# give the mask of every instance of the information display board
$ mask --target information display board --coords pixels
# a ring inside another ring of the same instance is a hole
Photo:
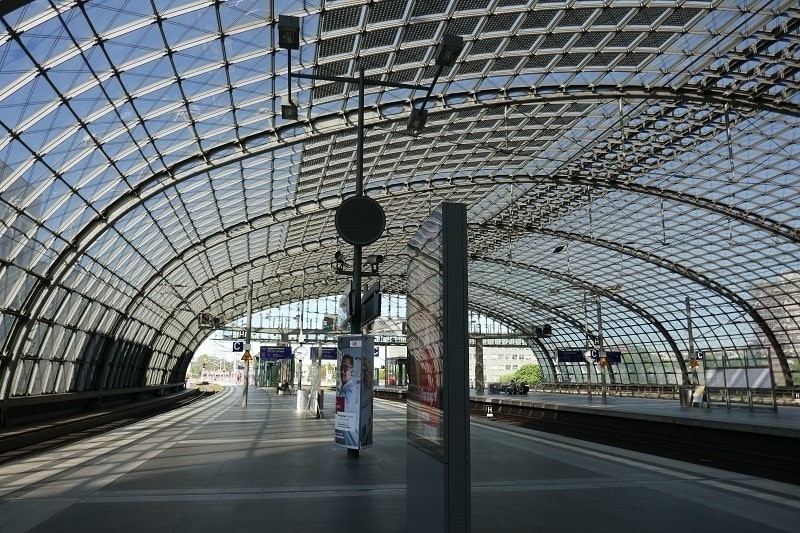
[[[584,363],[586,362],[585,355],[585,349],[564,349],[562,350],[557,350],[557,362],[560,363],[573,362]]]
[[[259,357],[261,361],[275,361],[287,359],[291,359],[292,355],[291,348],[290,346],[264,346],[260,346]]]
[[[561,349],[557,351],[557,363],[567,363],[569,362],[586,363],[586,349]],[[618,351],[604,351],[604,356],[607,362],[617,364],[622,362],[622,354]],[[591,358],[596,360],[599,354],[595,355],[598,350],[590,350]]]
[[[338,360],[338,349],[333,347],[323,347],[311,346],[311,360]],[[318,355],[321,350],[321,357]]]

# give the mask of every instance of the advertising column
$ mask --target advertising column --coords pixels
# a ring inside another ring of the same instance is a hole
[[[372,445],[373,407],[374,337],[362,335],[347,335],[338,337],[337,364],[337,386],[336,390],[334,432],[335,443],[351,450],[358,450]]]
[[[407,399],[407,486],[406,497],[408,530],[417,533],[468,533],[471,527],[470,440],[469,427],[467,293],[467,239],[466,208],[463,204],[443,203],[424,222],[408,245],[409,264],[406,277],[409,384]]]

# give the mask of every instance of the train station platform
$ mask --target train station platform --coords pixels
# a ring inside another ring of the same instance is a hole
[[[0,531],[6,533],[112,532],[117,533],[166,532],[383,532],[426,531],[424,524],[406,524],[406,464],[405,405],[395,402],[375,400],[374,444],[354,459],[333,442],[333,402],[327,397],[320,419],[297,410],[297,398],[250,389],[246,408],[242,404],[242,388],[237,385],[193,405],[0,467]],[[782,483],[507,425],[488,417],[474,417],[471,425],[472,531],[492,533],[509,531],[753,532],[796,531],[800,512],[800,485]],[[601,409],[621,411],[624,403],[615,401]],[[498,401],[515,402],[524,400],[498,397]],[[575,407],[600,410],[599,405]]]
[[[472,394],[471,397],[496,404],[515,405],[523,405],[552,410],[564,410],[601,416],[645,420],[690,426],[721,429],[766,435],[779,435],[800,439],[800,406],[780,406],[776,412],[772,410],[771,406],[759,405],[751,409],[745,404],[733,404],[729,409],[723,402],[683,407],[678,399],[661,399],[608,395],[604,404],[601,394],[593,393],[591,398],[586,394],[528,392],[526,395],[509,395],[500,393],[483,395]]]

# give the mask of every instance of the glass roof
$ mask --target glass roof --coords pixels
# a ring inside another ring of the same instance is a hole
[[[632,1],[440,0],[347,0],[319,2],[250,1],[19,1],[2,2],[0,48],[0,397],[86,389],[103,364],[121,367],[113,387],[143,379],[150,385],[175,379],[207,332],[196,325],[202,311],[231,320],[246,314],[245,286],[252,280],[257,310],[319,296],[341,294],[348,280],[332,274],[334,252],[352,253],[336,235],[334,209],[356,190],[358,84],[319,77],[357,78],[361,67],[370,81],[365,92],[364,191],[386,210],[387,230],[365,253],[383,253],[382,281],[385,292],[405,293],[406,243],[434,207],[444,200],[468,205],[471,308],[523,333],[540,323],[553,323],[554,335],[531,346],[555,378],[555,349],[584,343],[585,297],[602,299],[605,343],[672,361],[679,376],[692,343],[706,350],[751,349],[769,352],[778,384],[791,384],[800,373],[800,8],[795,0]],[[465,45],[455,64],[436,76],[435,51],[445,34],[462,36]],[[300,17],[300,50],[290,52],[277,48],[277,15]],[[410,112],[424,101],[429,114],[425,128],[413,133],[406,128]],[[281,102],[289,98],[298,105],[298,120],[282,119]],[[106,363],[96,356],[104,346],[114,354]],[[687,329],[687,297],[692,311],[692,340]]]

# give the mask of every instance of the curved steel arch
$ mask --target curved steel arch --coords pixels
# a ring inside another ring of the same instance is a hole
[[[607,178],[591,178],[555,175],[525,175],[493,173],[489,175],[477,175],[454,178],[435,178],[425,181],[436,190],[447,190],[467,184],[490,187],[496,184],[539,184],[543,183],[580,185],[631,192],[665,199],[703,209],[765,231],[790,242],[800,243],[800,229],[788,225],[737,207],[719,202],[706,200],[701,197],[667,189]],[[375,186],[371,187],[367,186],[365,192],[378,192],[384,187]],[[392,199],[402,194],[416,194],[416,190],[392,194]]]
[[[183,251],[166,264],[148,280],[142,285],[142,289],[131,298],[125,310],[125,315],[130,315],[143,299],[151,290],[166,280],[170,273],[179,267],[187,258],[196,257],[215,246],[223,246],[229,239],[243,237],[241,233],[227,239],[220,237],[227,233],[223,231],[211,235],[205,239],[204,243],[198,243]],[[223,273],[234,271],[249,263],[252,268],[257,268],[261,265],[252,265],[262,258],[257,257],[233,266],[231,270],[227,270]],[[181,295],[182,301],[188,301],[191,294],[195,293],[213,280],[218,280],[220,275],[203,282],[186,296]],[[313,244],[322,247],[327,243],[337,242],[337,237],[328,237],[314,242]],[[272,256],[286,257],[287,253],[286,248],[263,256],[268,262]],[[414,232],[401,226],[396,228],[388,226],[385,231],[389,235],[395,228],[399,234]],[[318,265],[300,268],[300,271],[305,272],[314,271],[322,273],[323,266]],[[293,272],[278,273],[278,277],[292,276]],[[303,214],[296,217],[290,217],[284,220],[292,220],[309,215]],[[251,228],[249,232],[260,231],[263,227]],[[205,245],[208,241],[213,241],[212,245]],[[268,214],[263,218],[271,218]]]
[[[203,330],[199,330],[191,335],[190,346],[192,342],[194,345],[191,349],[192,352],[209,334],[204,334]],[[267,294],[262,294],[253,299],[257,301],[266,299],[269,305],[280,305],[286,303],[293,301],[292,299],[282,300],[277,302],[271,298],[271,293]],[[308,283],[302,284],[289,287],[289,292],[294,292],[299,287],[305,291],[308,287]],[[226,296],[234,295],[241,293],[241,288],[221,295],[224,302]],[[221,308],[221,311],[228,311],[232,309],[239,309],[241,305]],[[246,309],[242,309],[241,314],[237,313],[233,319],[246,315]],[[318,297],[326,295],[320,292],[313,295],[309,295],[309,297]],[[255,306],[259,309],[254,308],[254,312],[265,307]],[[320,281],[319,286],[325,286],[324,281]],[[201,339],[199,342],[197,339]]]
[[[109,227],[140,204],[187,179],[285,147],[306,142],[316,137],[332,133],[343,134],[355,131],[358,127],[337,113],[330,113],[315,118],[307,123],[330,123],[332,119],[337,119],[341,128],[330,131],[326,128],[300,138],[278,141],[252,149],[246,148],[248,140],[265,138],[274,139],[277,130],[271,130],[221,144],[177,162],[165,170],[152,175],[110,204],[81,230],[76,236],[72,245],[85,251],[102,231],[96,232],[91,230],[97,225]],[[663,93],[644,87],[599,86],[575,92],[559,87],[529,89],[530,95],[512,100],[506,98],[499,102],[482,101],[467,105],[463,104],[429,109],[429,115],[474,109],[501,106],[505,107],[535,103],[590,101],[598,102],[621,97],[646,99],[655,98],[664,101],[676,100],[703,103],[711,102],[721,105],[733,103],[749,109],[759,110],[758,106],[753,105],[754,100],[747,93],[721,95],[716,99],[709,99],[707,93],[697,95],[688,89],[670,90]],[[365,127],[372,128],[406,120],[405,116],[390,117],[380,114],[377,119],[373,118]],[[218,161],[212,161],[208,154],[215,152],[224,152],[234,150],[234,154]],[[781,114],[800,116],[800,106],[787,105]],[[183,173],[175,172],[179,168],[189,166],[198,161],[204,165]],[[464,92],[447,95],[452,99],[466,95],[471,97],[474,93]],[[382,108],[397,107],[397,102],[382,103]],[[160,186],[149,187],[154,183]]]
[[[529,270],[565,281],[571,284],[577,285],[591,293],[601,295],[632,311],[650,322],[668,343],[674,354],[684,378],[688,377],[688,372],[680,350],[674,338],[658,319],[646,310],[635,303],[601,287],[586,282],[574,276],[566,275],[560,272],[547,269],[540,267],[504,260],[478,256],[477,260],[507,266],[511,266],[525,270]]]
[[[173,179],[157,187],[147,188],[155,181],[160,180],[163,174],[157,173],[142,182],[133,189],[113,202],[92,220],[77,234],[70,247],[52,263],[45,278],[57,283],[68,267],[76,261],[100,235],[134,208],[154,196],[193,176],[271,151],[279,147],[307,141],[324,133],[313,133],[305,138],[279,142],[261,148],[257,151],[249,151],[245,148],[246,142],[232,141],[230,147],[237,147],[241,153],[213,163],[206,154],[229,148],[224,145],[214,147],[208,152],[177,163],[170,168],[176,169],[200,155],[205,163],[204,167],[179,176],[170,170],[166,171]],[[576,91],[571,87],[555,89],[538,88],[527,97],[499,102],[485,101],[431,110],[435,114],[478,107],[519,105],[532,102],[543,103],[557,101],[599,100],[621,97],[635,97],[723,103],[722,97],[709,99],[707,94],[698,94],[688,91],[668,91],[664,93],[651,89],[636,87],[592,87]],[[720,207],[716,202],[707,202],[657,188],[621,183],[615,180],[601,182],[596,179],[568,178],[572,182],[595,185],[599,183],[603,186],[650,194],[696,205],[755,226],[795,242],[800,239],[798,230],[768,220],[764,217],[754,217],[731,206]],[[30,307],[30,317],[37,314],[30,302],[42,301],[42,283],[37,283],[30,292],[25,307]],[[765,106],[754,106],[751,99],[739,99],[735,95],[725,95],[724,103],[732,102],[752,109],[767,109]],[[369,127],[396,122],[402,119],[382,117],[372,122]],[[342,134],[355,128],[348,120],[340,119],[340,126],[347,126],[335,132]],[[303,207],[297,205],[283,208],[285,212],[299,212]],[[338,195],[308,203],[322,206],[326,199],[336,199]],[[793,115],[792,109],[768,109],[768,110]],[[329,121],[332,114],[318,117],[314,121]],[[561,178],[557,175],[544,177],[558,183]],[[531,180],[529,176],[516,181],[525,182]],[[385,187],[376,186],[375,190],[385,191]],[[396,102],[383,104],[396,107]],[[460,96],[453,93],[451,100]],[[272,136],[273,132],[256,135],[267,135]],[[435,186],[437,180],[433,180],[430,185]]]
[[[668,198],[700,207],[710,209],[726,216],[730,216],[737,210],[733,208],[720,209],[715,202],[706,202],[699,198],[669,192],[667,190],[644,186],[639,186],[614,180],[604,180],[602,184],[604,186],[646,194],[651,194]],[[251,232],[261,228],[258,224],[258,220],[282,221],[295,219],[323,209],[323,205],[326,200],[335,198],[334,195],[316,201],[316,209],[299,215],[300,208],[296,206],[288,207],[275,212],[259,216],[247,222]],[[449,187],[436,187],[440,191],[456,188],[465,181],[470,181],[479,186],[490,187],[498,182],[507,181],[511,183],[528,183],[545,181],[560,182],[559,177],[543,176],[537,180],[529,176],[520,176],[508,175],[500,179],[490,183],[479,183],[484,177],[477,176],[459,181],[459,185],[444,181]],[[761,223],[768,219],[747,217],[747,212],[743,216],[735,216],[736,219],[789,239],[796,238],[797,231],[782,225],[774,223]],[[230,228],[209,236],[202,242],[192,247],[198,252],[208,249],[206,243],[216,241],[220,235],[228,235]],[[392,199],[410,194],[414,194],[414,190],[391,194]],[[178,254],[174,261],[181,261],[186,259],[186,249]],[[385,188],[377,186],[371,189],[385,193]],[[593,180],[585,183],[597,185],[597,180]],[[225,238],[215,244],[224,244]],[[143,286],[143,291],[149,286],[149,282]],[[17,335],[10,335],[8,340],[10,341]],[[285,254],[287,252],[283,251],[275,253]],[[319,240],[320,246],[324,240]],[[528,226],[526,230],[532,230]],[[163,267],[161,273],[165,272]],[[155,281],[156,277],[150,280]],[[431,185],[436,185],[434,181]],[[53,286],[48,282],[48,286]]]
[[[792,378],[786,355],[772,330],[757,310],[736,293],[705,276],[671,261],[627,246],[584,235],[543,228],[535,228],[528,226],[518,226],[511,224],[503,227],[523,231],[545,234],[568,240],[576,241],[609,249],[657,266],[687,278],[728,300],[742,309],[748,314],[764,333],[771,345],[779,362],[787,384],[792,385]],[[479,224],[483,228],[487,228],[491,224]]]
[[[256,217],[248,222],[251,231],[256,231],[255,227],[259,219],[263,219],[275,221],[279,219],[282,221],[296,219],[311,215],[314,211],[302,214],[297,214],[297,210],[289,208],[280,211],[288,216],[284,217],[277,216],[273,213]],[[644,194],[660,195],[665,192],[670,192],[658,188],[642,186],[634,186],[613,180],[605,180],[609,188],[615,188],[640,192]],[[691,205],[696,205],[697,207],[712,208],[717,205],[713,202],[710,204],[697,197],[689,197],[688,195],[666,194],[665,197],[671,198],[677,201],[685,201]],[[747,223],[751,223],[760,228],[769,230],[786,238],[793,237],[774,225],[770,226],[758,224],[758,220],[754,221],[745,217],[741,217],[737,219]],[[193,251],[192,256],[210,248],[202,248],[206,242],[210,242],[217,241],[221,235],[226,235],[228,231],[222,231],[208,237],[202,242],[192,247]],[[151,281],[145,284],[142,291],[140,292],[140,296],[147,291],[147,287],[152,283],[158,283],[158,278],[165,278],[170,269],[169,265],[165,265],[158,274],[151,278]],[[506,182],[513,183],[530,183],[534,180],[529,176],[520,177],[513,175],[504,176]],[[659,329],[669,341],[677,355],[680,353],[672,338],[666,332],[659,324]],[[189,250],[184,250],[172,261],[177,264],[186,259]],[[414,194],[414,191],[403,191],[405,192],[392,194],[392,198],[402,197],[407,195]],[[450,183],[448,187],[437,187],[438,191],[456,188],[459,186]],[[333,240],[333,237],[328,239],[320,239],[316,244],[320,246],[324,246],[324,242]],[[554,180],[549,177],[542,177],[539,181],[551,181],[558,182],[558,179]],[[491,187],[492,183],[474,183],[478,186]],[[317,211],[323,209],[321,205],[325,200],[321,200],[318,204]],[[715,210],[721,214],[728,215],[730,210],[725,211]],[[215,245],[220,245],[224,244],[225,238],[215,243]],[[382,187],[375,187],[374,190],[383,192]],[[274,252],[280,255],[285,255],[286,251]],[[538,231],[529,227],[525,228],[529,231]],[[402,228],[399,233],[404,233]],[[388,227],[386,231],[391,231]],[[656,323],[657,321],[650,320]],[[264,229],[260,227],[257,229]]]
[[[295,280],[298,272],[303,273],[305,281],[298,284],[292,284],[287,287],[266,292],[260,292],[253,299],[258,300],[267,300],[270,305],[278,305],[291,302],[291,299],[272,299],[271,295],[276,293],[280,294],[288,292],[293,293],[299,288],[305,292],[308,298],[328,295],[331,293],[313,292],[309,293],[305,290],[310,286],[316,286],[325,287],[330,285],[330,276],[325,277],[321,267],[317,265],[302,268],[295,271],[282,273],[277,276],[282,279]],[[245,263],[242,263],[219,273],[216,279],[231,279]],[[220,297],[217,301],[225,301],[226,297],[240,294],[244,288],[239,288],[224,293],[220,292]],[[175,312],[164,319],[164,324],[175,320]],[[202,291],[207,287],[202,286],[193,288],[190,294]],[[238,308],[236,305],[219,309],[223,311]],[[307,276],[306,272],[313,272],[313,276]],[[189,297],[182,297],[182,301],[187,301]]]
[[[569,323],[576,329],[582,331],[585,329],[583,325],[569,315],[561,311],[557,308],[535,299],[526,297],[514,291],[479,282],[469,281],[469,286],[474,286],[502,295],[507,296],[519,302],[544,311],[560,318],[565,322]],[[523,334],[533,337],[530,325],[525,325],[520,330]],[[499,311],[494,314],[499,315]],[[487,304],[485,307],[490,308]]]
[[[563,179],[558,175],[547,178],[556,184],[565,182],[591,186],[599,186],[605,188],[626,191],[661,198],[707,210],[750,226],[763,230],[790,242],[800,243],[800,228],[794,228],[788,225],[763,216],[758,216],[750,211],[739,208],[733,205],[707,200],[698,196],[656,187],[629,182],[623,182],[606,178],[593,178],[589,179],[569,177]],[[526,176],[519,179],[510,180],[516,183],[529,183],[530,179]]]
[[[171,168],[175,169],[198,157],[205,163],[204,167],[179,176],[169,169],[161,173],[157,173],[139,183],[135,188],[120,197],[92,220],[77,234],[69,250],[52,262],[47,274],[47,279],[56,279],[62,277],[55,272],[60,268],[62,273],[104,232],[129,212],[152,197],[165,191],[183,181],[200,174],[271,151],[279,147],[304,142],[311,139],[316,135],[310,135],[304,139],[295,139],[290,142],[275,143],[256,151],[249,151],[245,148],[246,142],[235,141],[209,149],[215,151],[223,151],[230,148],[237,148],[240,153],[218,162],[212,162],[206,153],[196,155],[174,164]],[[596,87],[586,92],[571,93],[561,88],[550,93],[539,87],[527,98],[497,102],[479,102],[469,106],[461,106],[439,110],[431,110],[434,114],[466,109],[473,107],[510,106],[534,102],[591,100],[596,101],[625,96],[629,97],[652,98],[657,93],[659,99],[679,99],[707,102],[705,95],[697,95],[690,92],[670,91],[666,94],[629,87]],[[800,231],[780,224],[767,222],[765,217],[749,217],[745,211],[738,213],[734,207],[728,206],[721,208],[714,202],[702,202],[695,200],[697,205],[724,215],[733,217],[794,241],[800,240]],[[615,180],[605,180],[603,186],[638,192],[645,192],[679,201],[685,201],[685,197],[676,193],[670,197],[664,189],[642,186],[624,185]],[[370,123],[369,127],[396,122],[402,119],[382,117]],[[599,180],[588,178],[570,178],[566,181],[595,185]],[[728,95],[727,103],[732,101],[752,108],[752,99],[739,100],[734,96]],[[335,132],[343,133],[356,128],[352,123],[340,118],[341,124],[348,126]],[[160,187],[148,188],[151,183],[160,181],[164,173],[174,179],[160,183]],[[315,121],[329,121],[331,116],[340,116],[337,114],[319,116]],[[298,212],[302,207],[295,205],[282,210]],[[557,174],[543,178],[559,182],[560,178]],[[272,137],[271,131],[255,135]],[[323,205],[324,199],[309,204]],[[397,106],[394,101],[383,106]],[[543,98],[541,94],[547,94],[548,98]],[[30,295],[38,291],[33,288]],[[380,190],[385,187],[374,187]],[[520,182],[528,181],[523,178]]]

